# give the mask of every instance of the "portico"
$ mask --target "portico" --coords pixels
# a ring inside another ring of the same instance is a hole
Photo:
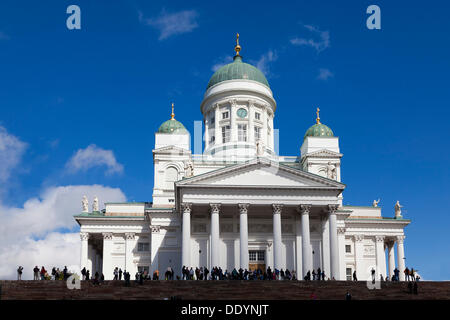
[[[249,248],[256,242],[265,241],[265,264],[273,269],[294,269],[301,278],[308,272],[319,267],[328,272],[327,276],[338,278],[339,272],[339,260],[336,210],[338,206],[338,197],[344,188],[344,184],[280,165],[275,165],[266,159],[258,158],[250,162],[229,167],[202,176],[183,180],[176,183],[176,197],[180,204],[182,231],[182,265],[196,267],[200,261],[193,261],[192,242],[197,242],[200,237],[195,236],[192,231],[204,230],[208,234],[206,240],[209,256],[208,267],[235,268],[249,269]],[[314,240],[319,243],[319,252],[313,252],[320,256],[314,266],[310,219],[314,221]],[[248,183],[237,188],[229,183],[233,181],[233,176],[237,176]],[[221,249],[226,242],[231,251],[225,259],[220,259]],[[260,183],[261,174],[264,181],[278,180],[277,186]],[[196,216],[203,217],[203,220],[195,220]],[[326,225],[326,231],[322,228],[322,224]],[[282,180],[285,185],[279,185]],[[302,270],[295,270],[300,266]]]

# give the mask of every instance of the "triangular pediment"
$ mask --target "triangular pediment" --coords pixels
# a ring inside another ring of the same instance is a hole
[[[323,149],[312,152],[308,153],[309,154],[304,155],[304,157],[308,157],[327,158],[341,158],[343,155],[340,153],[336,152],[326,149]]]
[[[344,189],[345,185],[336,181],[332,180],[294,168],[268,160],[264,158],[258,158],[245,163],[234,165],[220,169],[177,182],[176,186],[216,186],[231,187],[235,186],[244,187],[258,187],[303,188],[321,188]]]
[[[159,148],[153,150],[153,153],[164,154],[179,154],[183,155],[186,154],[190,154],[191,152],[190,150],[186,150],[186,149],[171,145],[167,146],[166,146]]]

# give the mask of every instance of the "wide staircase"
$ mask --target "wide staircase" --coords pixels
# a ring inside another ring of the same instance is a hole
[[[390,300],[450,299],[450,282],[418,282],[418,294],[409,294],[407,282],[383,282],[380,289],[369,290],[365,281],[355,282],[343,281],[204,281],[146,281],[141,285],[132,281],[130,286],[126,287],[124,281],[106,281],[99,285],[94,285],[90,282],[81,281],[81,289],[68,289],[65,281],[0,281],[1,289],[0,300],[17,299],[40,300],[97,299],[117,299],[121,300],[138,299],[155,299],[159,300],[170,299],[195,300],[234,300],[238,299],[273,300],[290,300],[294,299],[309,300],[315,299],[320,300],[344,300],[347,292],[351,294],[353,300],[371,300],[375,299]]]

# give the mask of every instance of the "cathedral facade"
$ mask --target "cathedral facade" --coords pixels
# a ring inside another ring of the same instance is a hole
[[[169,266],[180,276],[182,267],[219,267],[230,272],[234,269],[274,269],[295,271],[299,279],[309,272],[320,267],[330,279],[349,280],[355,270],[359,281],[368,279],[373,268],[378,276],[391,276],[396,266],[400,271],[400,280],[404,279],[404,228],[411,222],[401,216],[401,207],[398,201],[391,217],[384,217],[376,200],[371,206],[344,206],[342,202],[345,185],[341,181],[341,158],[339,140],[330,128],[321,122],[318,109],[316,122],[305,133],[299,155],[282,157],[276,153],[274,122],[277,106],[267,79],[259,69],[244,62],[237,42],[234,61],[222,67],[214,73],[209,82],[200,108],[204,125],[204,150],[200,155],[191,152],[191,136],[182,123],[175,119],[173,108],[171,118],[163,123],[155,134],[154,161],[154,185],[152,202],[105,203],[105,209],[99,211],[97,198],[91,213],[84,198],[82,212],[74,217],[80,226],[81,246],[81,268],[85,267],[93,274],[102,272],[107,280],[112,278],[115,266],[134,274],[139,271],[153,272],[158,269],[162,275]]]

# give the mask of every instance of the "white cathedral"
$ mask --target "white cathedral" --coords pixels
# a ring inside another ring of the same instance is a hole
[[[113,271],[116,266],[134,275],[137,271],[146,271],[151,274],[157,269],[162,276],[169,266],[180,276],[182,266],[211,268],[217,266],[230,272],[235,268],[294,270],[300,280],[309,271],[320,267],[329,279],[350,280],[355,269],[359,280],[368,280],[372,268],[376,269],[377,276],[391,277],[396,266],[400,271],[400,279],[404,280],[405,259],[404,252],[404,229],[411,221],[402,217],[400,203],[396,203],[393,217],[383,217],[377,200],[370,206],[350,206],[342,204],[345,185],[341,181],[341,158],[339,141],[330,128],[320,122],[318,109],[316,123],[306,131],[298,156],[281,156],[276,153],[274,119],[277,106],[268,82],[261,71],[243,61],[237,39],[235,60],[216,71],[210,79],[200,107],[203,117],[205,146],[202,154],[191,154],[191,135],[174,116],[173,105],[171,118],[163,123],[155,134],[153,202],[105,203],[105,209],[99,210],[98,199],[94,200],[93,211],[89,212],[86,196],[83,200],[82,213],[74,216],[80,226],[81,246],[81,268],[86,267],[92,275],[96,272],[103,273],[106,280],[113,278]]]

